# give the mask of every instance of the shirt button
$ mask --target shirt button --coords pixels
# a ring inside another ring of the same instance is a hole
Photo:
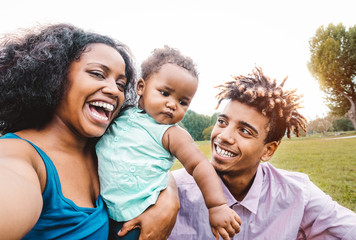
[[[131,114],[129,118],[131,119],[135,119],[135,115],[133,114]]]
[[[119,141],[119,137],[117,135],[114,139],[115,142],[118,142]]]
[[[133,166],[132,165],[129,169],[129,171],[133,173],[134,172],[136,171],[136,168]]]

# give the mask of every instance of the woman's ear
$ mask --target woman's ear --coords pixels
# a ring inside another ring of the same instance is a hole
[[[142,96],[144,91],[145,85],[145,81],[141,78],[140,78],[137,83],[137,94],[140,96]]]
[[[272,157],[274,153],[277,149],[280,143],[280,141],[276,142],[278,141],[272,141],[274,142],[270,142],[266,144],[265,143],[263,154],[261,157],[261,160],[265,162],[269,161],[271,157]]]

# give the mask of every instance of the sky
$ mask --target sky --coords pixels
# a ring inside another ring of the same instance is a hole
[[[199,73],[199,85],[198,90],[191,104],[190,109],[201,114],[210,115],[219,110],[215,110],[217,89],[213,87],[230,79],[231,75],[248,75],[255,66],[260,66],[266,75],[280,82],[287,76],[289,76],[284,88],[298,88],[297,93],[304,95],[303,109],[299,111],[310,120],[327,115],[328,111],[318,84],[308,71],[307,64],[310,58],[309,43],[318,27],[341,23],[347,27],[356,25],[355,0],[301,0],[297,1],[285,0],[221,0],[217,1],[207,0],[100,0],[70,0],[53,1],[47,0],[13,0],[2,2],[0,18],[0,36],[9,33],[16,33],[22,28],[29,28],[34,26],[57,23],[69,23],[81,28],[110,36],[128,45],[133,53],[138,66],[154,49],[167,45],[179,49],[183,54],[192,58],[197,65]]]

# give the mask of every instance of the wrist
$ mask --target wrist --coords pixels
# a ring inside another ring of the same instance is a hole
[[[218,203],[207,205],[208,210],[209,209],[212,209],[218,207],[222,207],[220,206],[226,205],[227,207],[227,203],[225,202],[220,202],[222,203]]]

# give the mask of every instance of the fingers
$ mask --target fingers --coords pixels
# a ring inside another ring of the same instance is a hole
[[[227,236],[227,239],[229,239],[233,237],[234,237],[235,234],[240,232],[240,225],[235,221],[232,222],[232,223],[226,226],[219,231],[221,236],[222,236],[224,240],[225,239],[224,236]]]
[[[214,236],[216,240],[220,239],[219,238],[219,232],[215,229],[213,228],[211,229]]]
[[[242,223],[240,218],[238,214],[235,212],[234,218],[237,223],[241,226]]]
[[[220,236],[225,240],[229,240],[229,239],[234,237],[234,235],[240,232],[240,225],[238,221],[240,219],[233,219],[230,223],[224,226],[217,227],[212,229],[213,234],[216,239],[219,239],[219,235]]]
[[[229,230],[230,235],[233,231],[233,234],[238,233],[239,233],[241,229],[240,230],[240,226],[241,220],[240,222],[236,221],[232,221],[231,225],[232,231],[230,232]]]
[[[221,228],[219,229],[219,233],[217,237],[215,236],[217,240],[219,239],[219,235],[221,236],[223,240],[230,240],[230,236],[228,232],[225,230],[227,229]],[[232,238],[234,236],[233,234]]]
[[[119,232],[118,231],[118,236],[122,237],[123,236],[127,234],[127,232],[128,232],[135,228],[140,228],[140,226],[138,222],[138,221],[135,220],[137,219],[132,219],[134,220],[127,221],[127,222],[123,224],[123,226]]]
[[[228,240],[234,236],[235,234],[240,232],[240,228],[241,220],[237,213],[226,205],[226,204],[218,206],[209,209],[209,221],[212,228],[212,231],[216,239],[217,238],[218,240],[217,233],[224,239]]]

